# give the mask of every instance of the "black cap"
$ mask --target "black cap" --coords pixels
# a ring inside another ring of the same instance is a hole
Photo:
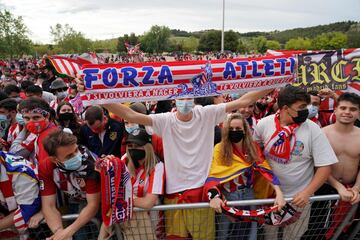
[[[125,142],[126,144],[130,143],[134,143],[140,146],[142,146],[148,143],[151,143],[151,136],[148,134],[147,134],[146,130],[142,128],[139,128],[135,130],[130,134],[128,134],[128,136]]]

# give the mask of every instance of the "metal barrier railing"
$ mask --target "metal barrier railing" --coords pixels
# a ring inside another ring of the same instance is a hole
[[[308,205],[302,213],[300,218],[295,223],[281,228],[262,224],[236,221],[224,224],[221,215],[215,214],[213,210],[209,209],[209,203],[176,204],[160,205],[149,210],[134,208],[134,217],[131,223],[124,224],[116,231],[118,239],[162,239],[158,236],[173,235],[171,236],[191,237],[194,239],[286,239],[336,239],[341,235],[346,226],[355,221],[351,218],[359,205],[353,205],[346,213],[335,211],[337,199],[339,200],[339,195],[326,195],[322,196],[315,196],[310,198],[311,205]],[[230,206],[242,207],[249,206],[263,206],[273,204],[274,199],[260,199],[256,200],[250,200],[232,201],[226,202]],[[360,228],[360,224],[357,224],[347,239],[354,239]],[[159,225],[161,223],[158,216],[153,212],[163,212],[163,226]],[[333,228],[335,227],[331,234],[327,233],[329,229]],[[292,198],[286,198],[286,202],[291,202]],[[226,225],[231,224],[231,229]],[[202,218],[197,216],[203,214]],[[316,213],[312,217],[311,213]],[[145,226],[146,230],[141,227]]]
[[[345,234],[342,232],[347,229],[347,240],[356,239],[360,239],[360,223],[359,219],[354,219],[355,212],[357,211],[358,204],[353,206],[345,206],[346,210],[341,209],[341,205],[336,205],[340,195],[325,195],[323,196],[315,196],[310,198],[311,203],[302,212],[301,216],[295,223],[281,228],[257,223],[255,222],[228,221],[220,214],[216,214],[213,210],[209,208],[209,203],[173,204],[156,206],[149,210],[135,208],[133,218],[129,221],[123,224],[116,225],[114,230],[115,235],[112,239],[125,239],[129,240],[146,239],[164,239],[170,235],[173,237],[178,236],[196,239],[282,239],[337,239]],[[99,220],[94,218],[85,226],[78,231],[73,239],[87,239],[85,240],[97,239],[101,225]],[[258,199],[254,200],[230,201],[226,203],[230,206],[244,207],[273,205],[274,199]],[[80,215],[76,214],[62,216],[65,226],[76,219]],[[48,237],[52,235],[50,230],[42,230],[41,235]],[[286,201],[291,202],[292,198],[287,198]],[[351,223],[352,228],[348,228]],[[333,230],[330,235],[329,230]],[[44,239],[40,237],[35,239]]]

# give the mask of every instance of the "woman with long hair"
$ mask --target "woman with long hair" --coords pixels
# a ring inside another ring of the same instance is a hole
[[[221,142],[215,146],[212,165],[210,171],[206,184],[211,207],[218,213],[216,219],[217,220],[218,234],[217,239],[251,239],[256,239],[257,226],[256,222],[240,222],[232,223],[226,215],[222,214],[222,209],[225,205],[224,201],[248,200],[255,199],[254,190],[255,172],[257,171],[269,181],[273,187],[276,193],[275,205],[280,209],[286,204],[279,186],[279,182],[276,176],[274,176],[267,161],[262,157],[261,152],[257,144],[253,141],[251,132],[246,120],[238,112],[230,115],[224,123]]]
[[[129,171],[133,188],[134,203],[134,207],[149,209],[156,205],[160,204],[161,200],[160,198],[164,191],[165,175],[164,165],[155,154],[151,141],[151,136],[147,134],[146,129],[138,128],[130,133],[125,141],[126,145],[126,154],[121,158],[125,162]],[[123,232],[126,239],[132,239],[135,237],[137,239],[160,239],[164,238],[164,230],[162,224],[161,212],[155,211],[150,211],[148,212],[134,212],[133,217],[124,225]],[[157,218],[157,222],[153,220]]]
[[[76,114],[72,105],[68,102],[63,101],[65,102],[60,102],[56,110],[57,124],[63,129],[70,129],[73,134],[78,137],[79,132],[81,126],[80,121]]]

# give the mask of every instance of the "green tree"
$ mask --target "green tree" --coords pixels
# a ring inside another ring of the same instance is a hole
[[[28,34],[28,30],[26,26],[23,22],[22,17],[15,17],[10,11],[4,10],[5,11],[0,10],[0,56],[4,57],[8,57],[12,58],[14,56],[19,56],[26,53],[29,53],[31,49],[31,42],[27,35]]]
[[[224,50],[227,50],[235,52],[237,49],[238,45],[238,41],[239,37],[237,33],[231,30],[224,33]]]
[[[128,40],[128,43],[132,45],[135,45],[139,43],[139,40],[138,36],[135,35],[135,33],[131,33],[127,40]]]
[[[85,38],[84,34],[80,32],[75,31],[70,25],[66,24],[63,27],[61,24],[57,24],[53,27],[51,27],[51,31],[50,32],[53,38],[54,43],[58,45],[62,50],[62,52],[67,53],[79,53],[88,52],[91,48],[92,50],[92,43],[90,39]]]
[[[253,41],[253,46],[256,48],[254,49],[258,51],[257,52],[261,53],[265,53],[267,49],[266,42],[267,44],[267,39],[265,37],[261,36],[258,37],[254,38],[253,37],[252,43]]]
[[[314,49],[318,49],[321,50],[321,49],[328,50],[345,48],[347,45],[347,35],[343,33],[339,32],[331,32],[329,33],[324,33],[317,36],[313,39],[312,44]]]
[[[220,51],[221,49],[221,31],[215,30],[208,30],[210,31],[203,32],[201,35],[199,42],[198,50],[207,52],[208,51]]]
[[[266,43],[266,48],[268,49],[277,50],[281,48],[281,46],[279,42],[275,40],[268,40]]]
[[[116,48],[117,52],[121,53],[125,53],[126,51],[125,42],[125,38],[123,37],[119,37],[117,40],[117,46]]]
[[[153,26],[152,26],[149,32],[147,32],[140,38],[141,48],[143,50],[146,52],[153,53],[158,53],[169,50],[170,42],[169,40],[171,33],[169,28],[165,26],[161,26],[155,25]]]
[[[312,44],[310,39],[306,38],[300,38],[300,37],[295,39],[291,39],[285,43],[285,49],[290,50],[304,50],[311,49]]]
[[[115,53],[117,50],[117,46],[118,40],[116,39],[108,39],[106,40],[96,40],[92,42],[92,51],[94,51],[98,53],[102,52],[106,52]]]
[[[240,39],[238,42],[237,51],[244,54],[245,53],[251,52],[250,51],[251,48],[250,47],[249,41],[248,41],[245,39]]]
[[[198,48],[199,44],[199,39],[196,38],[192,36],[191,37],[184,39],[182,43],[182,49],[186,52],[193,52]]]
[[[349,48],[359,48],[360,46],[360,24],[358,24],[354,25],[347,33],[348,42],[347,44]]]
[[[125,48],[125,43],[127,43],[131,45],[135,45],[139,43],[139,36],[136,36],[135,33],[131,33],[130,36],[127,34],[123,35],[125,36],[120,37],[117,39],[117,43],[116,48],[117,52],[124,53],[128,52],[127,51],[126,46]]]

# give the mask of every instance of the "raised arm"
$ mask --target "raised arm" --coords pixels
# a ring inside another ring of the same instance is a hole
[[[116,103],[112,104],[107,104],[101,105],[104,107],[110,112],[130,122],[135,123],[146,126],[152,126],[152,120],[150,116],[136,112],[129,108],[119,103]]]
[[[239,109],[240,108],[246,107],[249,105],[254,103],[259,99],[265,96],[274,90],[272,89],[268,89],[266,90],[249,92],[244,95],[238,99],[227,103],[226,106],[226,112],[231,112]]]
[[[103,104],[102,106],[112,113],[130,122],[140,124],[146,126],[152,126],[152,120],[149,116],[142,114],[138,113],[127,107],[119,103],[115,103],[111,104]],[[80,76],[77,76],[76,80],[78,92],[84,92],[85,90],[84,83]]]

